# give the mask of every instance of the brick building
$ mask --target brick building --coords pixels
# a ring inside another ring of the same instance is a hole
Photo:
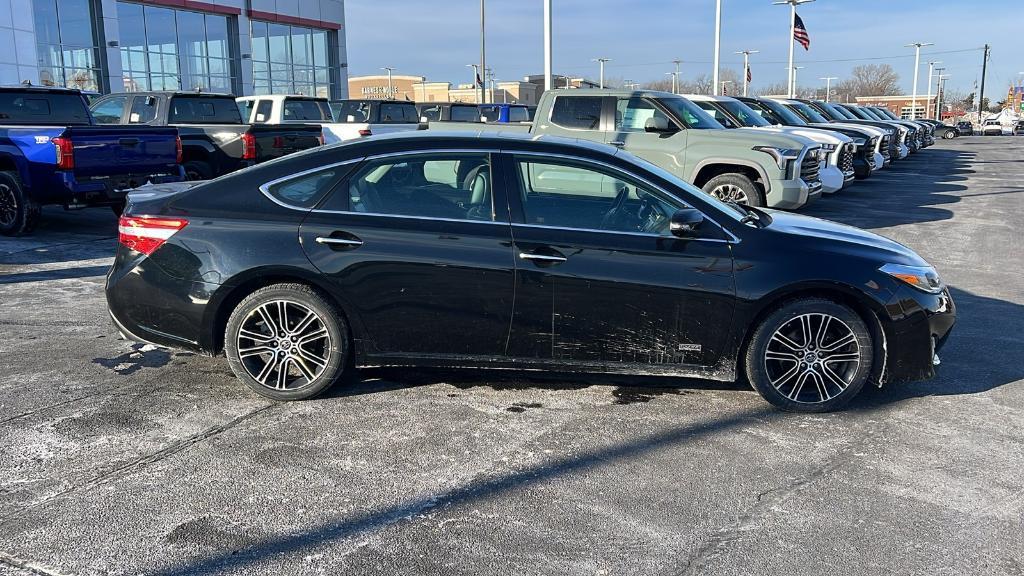
[[[856,98],[857,103],[861,105],[878,106],[887,108],[893,113],[902,118],[907,119],[911,117],[915,99],[910,95],[902,95],[898,96],[883,96],[861,97]],[[917,112],[915,117],[934,117],[937,98],[934,94],[929,100],[927,94],[917,95],[916,102]]]

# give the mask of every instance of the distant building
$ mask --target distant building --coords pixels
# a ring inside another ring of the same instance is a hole
[[[380,75],[358,76],[349,77],[348,82],[349,97],[355,99],[376,99],[389,98],[421,102],[439,102],[443,101],[480,103],[480,89],[471,83],[455,85],[442,81],[427,81],[425,77],[405,75],[391,75],[390,88],[387,74]],[[544,89],[544,75],[526,76],[522,81],[495,81],[493,88],[489,87],[486,97],[488,102],[503,103],[516,103],[532,106],[537,104]],[[588,79],[554,75],[554,87],[561,89],[596,88],[598,84]]]
[[[881,96],[859,97],[855,98],[859,105],[877,106],[888,108],[891,112],[904,119],[911,118],[915,100],[911,95],[900,95],[898,96]],[[926,94],[916,96],[916,117],[930,117],[934,116],[937,97],[934,95],[930,98]]]
[[[1005,104],[1003,109],[1009,109],[1019,114],[1024,112],[1024,84],[1016,86],[1010,86]]]

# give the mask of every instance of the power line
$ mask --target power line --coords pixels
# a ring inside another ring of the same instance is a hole
[[[866,57],[835,59],[827,59],[813,60],[801,59],[801,63],[821,63],[850,62],[913,58],[914,54],[902,54],[900,55]],[[657,62],[635,63],[621,63],[607,66],[610,68],[638,67],[653,66],[662,66],[672,64],[672,61],[659,61]],[[963,53],[981,51],[983,47],[941,51],[931,51],[921,55],[927,56],[945,54]],[[759,61],[759,64],[787,64],[789,61]],[[712,61],[706,61],[686,60],[687,63],[694,64],[712,64]],[[742,61],[723,61],[722,64],[742,64]]]

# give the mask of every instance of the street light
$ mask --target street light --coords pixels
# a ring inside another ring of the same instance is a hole
[[[917,42],[915,43],[908,44],[904,47],[915,47],[915,65],[913,86],[912,103],[911,120],[916,119],[916,104],[918,84],[920,57],[920,48],[926,46],[930,46],[934,43],[927,43]]]
[[[604,87],[604,70],[606,61],[607,63],[611,59],[602,57],[602,58],[591,59],[594,62],[598,62],[600,70],[599,75],[599,86],[602,90]]]
[[[721,88],[721,93],[724,94],[726,93],[726,85],[729,84],[733,84],[734,82],[730,80],[724,80],[720,82]]]
[[[468,64],[465,66],[473,68],[473,83],[472,83],[474,94],[477,94],[477,89],[478,81],[482,79],[479,73],[479,65],[474,63],[472,64]],[[481,98],[477,103],[484,103]],[[481,90],[482,93],[482,87]]]
[[[544,0],[544,35],[544,81],[545,91],[549,91],[553,89],[552,63],[552,20],[551,16],[552,10],[552,0]]]
[[[718,95],[718,89],[720,69],[720,48],[722,0],[716,0],[715,29],[714,39],[713,72],[713,83],[712,90],[714,95]]]
[[[838,79],[838,77],[823,77],[818,79],[826,81],[826,86],[825,103],[829,102],[830,98],[830,85],[832,80]]]
[[[796,98],[797,74],[797,70],[806,68],[803,66],[794,66],[791,68],[792,82],[791,93],[790,98]]]
[[[932,83],[933,71],[935,64],[941,64],[943,61],[928,61],[929,68],[928,91],[928,96],[926,101],[926,105],[925,118],[931,117],[931,100],[932,96],[931,89]]]
[[[937,88],[936,105],[936,116],[935,120],[941,121],[941,110],[942,100],[945,90],[945,80],[951,76],[947,74],[939,74],[937,82],[938,86]]]
[[[759,50],[744,50],[735,52],[735,54],[744,54],[743,86],[743,95],[745,98],[748,94],[748,77],[750,76],[749,71],[749,55],[752,54],[759,53]]]
[[[676,72],[666,72],[665,74],[672,77],[672,93],[677,95],[678,91],[678,81],[677,83],[678,75]]]
[[[772,3],[775,5],[790,5],[791,9],[789,41],[789,58],[788,62],[789,74],[789,98],[795,97],[795,79],[794,58],[794,52],[796,12],[796,6],[815,1],[813,0],[780,0]]]
[[[937,85],[940,84],[942,80],[941,81],[942,72],[947,68],[943,67],[936,67],[935,71],[939,77],[939,78],[936,82]],[[929,102],[930,104],[931,87],[931,83],[929,80]],[[937,100],[936,112],[937,112],[936,116],[938,116],[939,109],[938,106],[938,98]],[[937,86],[937,92],[939,91],[939,87]],[[938,120],[940,118],[934,118]]]
[[[395,69],[391,67],[382,67],[381,70],[386,70],[388,75],[388,90],[387,94],[389,99],[394,99],[392,76],[392,71]]]
[[[480,0],[480,69],[484,74],[483,83],[480,92],[481,96],[480,103],[486,103],[487,99],[486,84],[486,70],[487,72],[486,61],[485,34],[485,0]]]

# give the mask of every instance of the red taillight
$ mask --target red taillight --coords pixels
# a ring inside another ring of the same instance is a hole
[[[246,133],[241,136],[243,146],[242,157],[243,160],[256,160],[257,156],[256,151],[256,140],[254,135],[250,133]]]
[[[155,217],[142,216],[138,217],[122,216],[119,221],[119,243],[133,250],[150,255],[174,234],[182,229],[188,224],[188,220],[179,218]]]
[[[361,136],[369,136],[373,135],[371,130],[367,128],[368,129],[360,129],[357,133]]]
[[[180,136],[176,138],[176,163],[181,164],[183,159],[183,155],[182,142]]]
[[[62,170],[71,170],[75,168],[74,158],[73,143],[69,138],[63,137],[55,137],[50,140],[55,148],[57,164],[57,169]]]

